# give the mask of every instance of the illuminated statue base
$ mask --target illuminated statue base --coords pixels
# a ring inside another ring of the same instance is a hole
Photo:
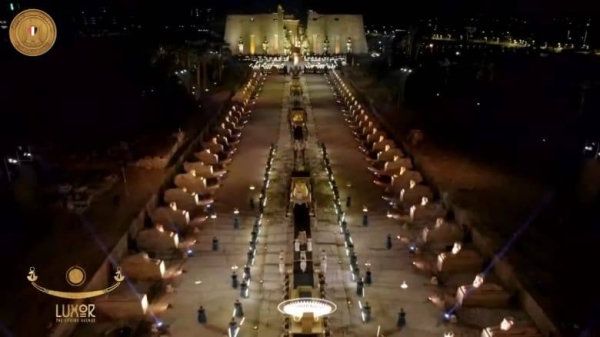
[[[350,121],[349,124],[350,129],[354,132],[356,132],[360,130],[369,122],[369,118],[367,114],[365,113],[363,114],[358,115],[353,119],[355,120]]]
[[[400,172],[393,176],[392,179],[391,187],[394,191],[399,192],[403,189],[410,189],[410,182],[413,181],[417,185],[423,183],[423,177],[419,171],[411,170],[407,170],[400,174]]]
[[[476,288],[471,285],[465,285],[458,288],[456,296],[457,303],[463,307],[499,308],[507,308],[510,304],[511,294],[506,291],[501,287],[492,283],[484,283],[477,288]]]
[[[377,161],[384,162],[393,161],[395,157],[401,157],[399,158],[405,157],[401,149],[395,148],[390,147],[390,148],[384,151],[381,151],[377,156],[376,162]]]
[[[164,262],[162,260],[149,258],[148,254],[143,252],[125,257],[120,263],[121,268],[124,276],[128,279],[136,281],[159,281],[163,279],[166,270]]]
[[[434,226],[428,227],[423,229],[423,234],[422,238],[425,243],[445,246],[453,244],[455,242],[461,242],[463,239],[463,233],[461,229],[457,225],[453,223],[449,223],[445,221],[438,226]]]
[[[507,330],[503,330],[500,326],[484,328],[481,334],[481,337],[541,337],[543,336],[535,326],[527,324],[519,324],[517,323]]]
[[[379,142],[381,140],[385,140],[385,136],[386,136],[385,132],[379,130],[366,136],[364,144],[365,146],[365,150],[369,152],[370,152],[376,149],[374,149],[375,144]]]
[[[225,137],[226,137],[230,145],[235,145],[239,144],[239,138],[235,135],[233,134],[231,130],[227,128],[223,125],[220,125],[215,129],[218,135]]]
[[[411,221],[433,221],[438,218],[445,218],[447,214],[447,211],[440,202],[431,202],[426,205],[422,206],[423,205],[416,205],[415,210],[412,217],[409,217]]]
[[[208,149],[211,153],[219,153],[223,151],[224,150],[222,145],[215,142],[209,141],[211,142],[204,142],[203,141],[202,146],[204,149]]]
[[[243,128],[244,127],[240,126],[234,122],[233,121],[232,119],[227,116],[226,118],[225,116],[224,126],[228,129],[232,131],[230,132],[234,135],[240,135]],[[218,152],[220,151],[215,151]]]
[[[156,256],[169,256],[179,247],[179,239],[176,233],[161,229],[158,227],[141,230],[136,239],[138,248],[144,251],[156,254]]]
[[[433,192],[430,187],[425,185],[420,184],[409,189],[405,189],[403,193],[401,192],[399,201],[403,204],[408,206],[415,205],[419,205],[424,197],[428,199],[428,200],[432,200],[433,196]]]
[[[175,186],[187,189],[188,192],[195,193],[201,195],[206,195],[211,193],[219,187],[219,185],[214,183],[210,185],[208,184],[206,179],[201,177],[194,176],[188,172],[183,174],[179,174],[175,176],[174,181]]]
[[[411,158],[395,157],[391,159],[393,160],[386,161],[383,168],[380,172],[382,174],[394,175],[399,173],[401,168],[404,167],[406,171],[410,171],[413,167]]]
[[[477,251],[462,249],[457,254],[447,253],[442,253],[438,255],[437,262],[437,271],[444,273],[457,273],[468,272],[479,273],[483,268],[483,260]]]
[[[134,288],[126,285],[122,285],[115,290],[115,291],[92,300],[95,307],[96,314],[102,316],[107,317],[113,320],[140,319],[144,318],[148,314],[149,302],[145,290],[138,287]]]
[[[151,215],[152,223],[159,223],[163,225],[166,230],[177,232],[182,231],[186,229],[190,220],[188,211],[177,209],[173,209],[170,207],[158,207]]]
[[[207,165],[215,165],[220,164],[220,161],[217,155],[209,151],[204,150],[199,152],[194,153],[194,156],[203,163]]]
[[[384,133],[381,134],[382,138],[378,136],[372,137],[374,138],[371,144],[371,148],[369,150],[374,153],[378,154],[383,151],[386,151],[386,149],[391,149],[396,147],[396,144],[393,139],[386,138]],[[398,156],[398,158],[402,158],[402,156]]]
[[[215,171],[213,165],[207,165],[200,161],[194,162],[184,162],[184,170],[187,172],[195,171],[197,176],[207,178],[219,178],[223,176],[226,172],[225,170]]]
[[[163,200],[168,204],[175,203],[179,209],[185,210],[189,212],[195,209],[200,205],[200,198],[197,194],[193,194],[186,191],[180,188],[172,188],[166,190],[163,194]]]
[[[367,136],[377,131],[377,127],[372,123],[368,122],[366,126],[359,128],[357,132],[355,132],[355,138],[356,138],[361,141],[361,142],[366,140]]]

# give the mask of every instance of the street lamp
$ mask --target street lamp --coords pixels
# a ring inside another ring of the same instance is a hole
[[[212,222],[213,228],[213,234],[216,234],[216,220],[217,216],[216,212],[213,212],[210,216]]]
[[[371,265],[371,264],[368,260],[365,264],[366,268],[365,283],[365,284],[370,285],[372,284],[372,273],[370,269]]]
[[[237,207],[233,210],[234,218],[233,223],[234,229],[239,229],[240,225],[239,223],[239,219],[238,214],[239,216],[239,211]]]
[[[231,284],[232,288],[237,289],[238,285],[239,285],[237,273],[238,266],[236,265],[232,265],[231,268],[232,272],[231,277]]]

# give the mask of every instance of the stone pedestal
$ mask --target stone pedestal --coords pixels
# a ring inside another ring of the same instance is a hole
[[[437,269],[439,272],[446,273],[471,272],[477,273],[481,271],[483,267],[483,260],[477,251],[462,249],[457,254],[449,253],[442,253],[438,255],[437,262]]]
[[[158,225],[154,228],[142,230],[138,235],[136,239],[137,244],[140,249],[145,251],[154,253],[158,256],[168,256],[174,252],[178,248],[179,242],[179,238],[176,233],[169,231],[165,231],[163,227]]]
[[[433,227],[429,228],[424,228],[422,238],[425,243],[431,244],[446,245],[450,245],[456,242],[461,242],[463,239],[463,232],[456,224],[447,222],[442,219],[437,219],[436,223]]]
[[[184,210],[178,209],[176,204],[173,204],[172,207],[159,207],[152,213],[151,218],[154,224],[162,224],[166,230],[177,232],[183,231],[189,223],[190,219],[189,212]]]
[[[110,318],[114,320],[141,319],[147,314],[149,306],[149,302],[145,291],[138,289],[131,289],[133,288],[122,284],[116,291],[91,300],[95,307],[96,313]]]
[[[489,327],[484,329],[483,330],[480,336],[483,337],[541,337],[543,336],[536,327],[531,324],[516,323],[509,328],[505,330],[500,326]]]
[[[476,288],[472,285],[465,285],[458,288],[456,298],[458,304],[464,307],[498,308],[505,308],[509,306],[510,302],[511,294],[504,290],[501,286],[491,283],[485,283]]]
[[[138,253],[140,254],[131,255],[126,257],[120,262],[120,266],[122,269],[123,275],[128,279],[136,281],[158,281],[162,280],[166,270],[164,262],[158,259],[150,259],[147,253]]]
[[[185,189],[181,188],[172,188],[166,190],[163,195],[163,199],[167,204],[175,203],[179,209],[187,210],[188,212],[193,210],[201,204],[199,196],[195,194],[189,192]]]

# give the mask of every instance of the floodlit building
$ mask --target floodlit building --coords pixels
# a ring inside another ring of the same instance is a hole
[[[309,11],[307,22],[304,23],[290,15],[285,14],[283,9],[280,5],[276,13],[266,13],[250,15],[228,15],[226,20],[225,35],[225,40],[229,45],[234,55],[250,55],[259,54],[286,55],[296,51],[306,54],[314,54],[318,55],[327,54],[367,53],[367,46],[362,15],[336,14],[323,15],[313,11]]]

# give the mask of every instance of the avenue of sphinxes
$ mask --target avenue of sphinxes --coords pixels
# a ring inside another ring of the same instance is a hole
[[[305,54],[311,53],[319,55],[326,54],[364,53],[368,52],[362,15],[336,14],[323,15],[310,10],[306,24],[290,15],[285,15],[283,8],[279,6],[276,13],[267,13],[247,15],[227,15],[225,31],[225,40],[229,45],[234,55],[250,55],[259,54],[286,55],[296,51]]]

